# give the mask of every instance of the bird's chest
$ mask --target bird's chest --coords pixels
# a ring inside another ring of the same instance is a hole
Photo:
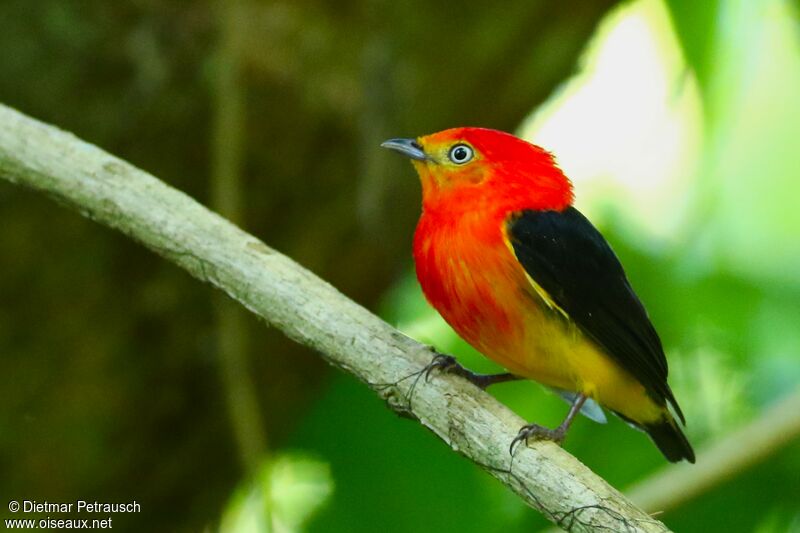
[[[426,298],[452,327],[471,344],[484,353],[496,351],[502,338],[505,343],[517,335],[521,327],[517,311],[520,299],[526,298],[523,287],[525,282],[524,275],[506,243],[502,219],[471,216],[440,218],[423,215],[418,226],[414,243],[414,254],[417,276]]]

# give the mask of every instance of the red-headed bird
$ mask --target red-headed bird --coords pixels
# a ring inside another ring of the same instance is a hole
[[[554,389],[572,405],[563,423],[554,430],[531,424],[523,427],[512,445],[532,437],[561,441],[578,411],[595,420],[606,421],[598,404],[617,414],[628,423],[647,432],[669,461],[695,460],[695,454],[672,414],[686,421],[667,382],[668,368],[661,342],[643,306],[628,281],[619,260],[597,229],[573,206],[572,184],[545,150],[506,133],[482,128],[455,128],[415,139],[392,139],[381,145],[410,157],[422,183],[423,207],[414,238],[413,252],[418,280],[428,301],[459,334],[476,349],[511,372],[494,376],[479,376],[460,367],[450,358],[439,358],[434,364],[470,379],[481,387],[519,377],[532,379]]]

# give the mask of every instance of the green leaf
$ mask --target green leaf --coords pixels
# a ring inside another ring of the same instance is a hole
[[[722,0],[708,0],[704,1],[688,0],[666,0],[666,4],[670,13],[677,35],[687,62],[695,73],[701,85],[703,92],[707,91],[713,72],[713,57],[716,44],[717,33],[722,7]]]
[[[271,531],[276,531],[289,533],[304,530],[305,523],[329,498],[333,490],[333,482],[328,464],[317,459],[298,453],[284,453],[270,461],[266,461],[253,479],[242,484],[234,493],[222,516],[220,527],[221,533],[261,533]]]

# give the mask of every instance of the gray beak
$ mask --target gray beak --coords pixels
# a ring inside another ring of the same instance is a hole
[[[419,160],[426,160],[429,158],[420,145],[413,139],[396,138],[394,139],[390,139],[382,143],[381,147],[387,148],[403,154],[412,159]]]

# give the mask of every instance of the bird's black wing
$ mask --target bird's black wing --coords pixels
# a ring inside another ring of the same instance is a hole
[[[515,213],[507,221],[507,233],[516,256],[530,277],[568,317],[585,334],[595,342],[623,368],[634,376],[655,399],[670,402],[683,422],[683,416],[667,383],[667,363],[660,340],[643,306],[631,287],[620,263],[613,251],[600,233],[577,209],[570,207],[561,212],[527,210]]]

